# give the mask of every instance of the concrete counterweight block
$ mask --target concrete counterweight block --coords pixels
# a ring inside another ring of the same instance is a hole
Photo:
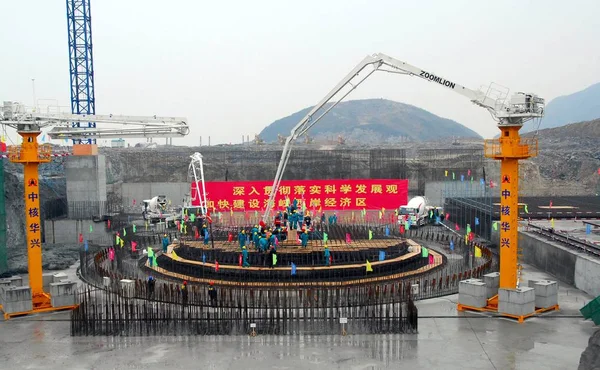
[[[483,276],[483,280],[486,285],[487,295],[488,299],[498,294],[499,284],[499,279],[500,275],[499,272],[492,272],[494,273],[490,273]]]
[[[75,296],[77,284],[76,282],[61,282],[57,283],[51,283],[50,285],[51,303],[53,307],[71,306],[75,304]]]
[[[0,304],[5,304],[3,303],[4,299],[4,291],[12,287],[11,282],[9,279],[3,279],[1,280],[0,281]]]
[[[498,312],[515,316],[523,316],[531,314],[535,311],[535,291],[533,288],[525,287],[524,288],[512,289],[499,289]]]
[[[13,287],[9,288],[4,291],[3,307],[4,313],[10,313],[25,312],[33,310],[32,301],[31,289],[27,286],[22,287]]]
[[[13,276],[7,279],[11,282],[12,286],[16,286],[18,287],[23,286],[23,280],[21,276]]]
[[[68,280],[68,276],[64,273],[57,273],[53,275],[53,283],[57,283],[59,282],[66,281]]]
[[[50,290],[50,284],[54,282],[54,273],[43,273],[42,275],[43,285],[43,289],[45,292],[49,292]]]
[[[554,306],[558,304],[558,285],[556,281],[543,280],[535,282],[533,287],[535,291],[535,307],[540,308],[546,308]]]
[[[476,307],[481,308],[487,306],[487,293],[486,284],[479,279],[467,279],[459,282],[459,304],[472,307]]]
[[[124,280],[120,280],[120,284],[122,293],[124,297],[134,297],[135,293],[135,281],[126,279],[122,279]]]

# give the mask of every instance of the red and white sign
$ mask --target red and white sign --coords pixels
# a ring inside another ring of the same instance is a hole
[[[303,202],[308,210],[347,210],[370,209],[394,209],[408,202],[408,180],[392,179],[356,179],[354,180],[293,180],[281,181],[275,201],[274,210],[281,210],[295,199],[299,201],[297,206],[302,207]],[[272,181],[230,181],[226,182],[205,182],[209,210],[224,211],[259,211],[264,210],[272,188]],[[191,183],[192,205],[196,206],[200,205],[195,183]]]

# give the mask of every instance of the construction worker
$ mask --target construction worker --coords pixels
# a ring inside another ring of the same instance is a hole
[[[329,249],[327,245],[325,245],[324,250],[325,265],[328,266],[330,265],[330,253]]]
[[[244,229],[240,229],[240,231],[238,235],[238,239],[239,245],[241,249],[245,246],[246,238],[245,231]]]
[[[308,231],[309,230],[304,230],[304,231],[300,236],[301,242],[301,246],[304,248],[306,248],[308,243],[309,238]]]
[[[217,292],[215,287],[214,286],[214,282],[210,280],[208,292],[210,300],[212,305],[215,306],[217,305]]]
[[[271,262],[270,267],[273,268],[274,268],[277,263],[277,253],[275,248],[273,247],[275,246],[271,246],[269,255],[271,258]]]
[[[182,305],[185,306],[187,305],[188,301],[188,293],[187,284],[187,280],[184,280],[182,285],[181,287],[182,301]]]
[[[204,235],[204,245],[208,245],[209,239],[209,234],[208,229],[207,231],[205,227],[204,228],[203,230],[205,230]]]
[[[154,297],[155,283],[155,279],[151,276],[149,276],[147,283],[147,299],[151,299]]]
[[[248,252],[245,245],[242,247],[243,265],[241,266],[245,267],[249,267],[250,266],[248,260]]]
[[[169,243],[169,239],[166,233],[165,233],[162,240],[162,245],[163,253],[167,253]]]
[[[304,215],[304,223],[305,223],[307,228],[309,228],[311,223],[311,219],[310,214],[307,210],[305,217]]]

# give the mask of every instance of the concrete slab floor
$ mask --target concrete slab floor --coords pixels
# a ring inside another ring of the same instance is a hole
[[[600,246],[600,229],[592,225],[590,234],[586,234],[586,225],[579,219],[575,220],[567,219],[569,220],[554,219],[554,228],[561,233],[567,234],[571,237],[575,237]],[[552,222],[549,220],[533,220],[530,224],[541,227],[548,228],[552,227]],[[600,224],[600,220],[594,219],[588,221],[598,224]],[[521,225],[527,225],[524,221]]]
[[[582,352],[595,328],[592,323],[583,321],[577,310],[592,298],[572,287],[560,283],[559,294],[560,312],[552,313],[519,324],[510,319],[490,317],[486,314],[456,311],[457,295],[417,302],[419,309],[419,335],[372,335],[280,337],[273,336],[197,337],[70,337],[67,312],[14,319],[0,324],[0,368],[13,369],[234,369],[370,369],[576,369]],[[526,265],[524,279],[552,279],[551,277]]]

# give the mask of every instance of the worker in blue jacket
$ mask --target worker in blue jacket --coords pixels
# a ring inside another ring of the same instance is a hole
[[[309,231],[305,230],[304,231],[300,236],[301,242],[301,246],[304,248],[306,248],[308,243],[309,237],[308,232]]]
[[[242,247],[243,266],[244,267],[248,267],[250,266],[248,260],[248,252],[245,246]]]
[[[324,250],[325,265],[328,266],[330,265],[330,252],[327,245],[325,245]]]

